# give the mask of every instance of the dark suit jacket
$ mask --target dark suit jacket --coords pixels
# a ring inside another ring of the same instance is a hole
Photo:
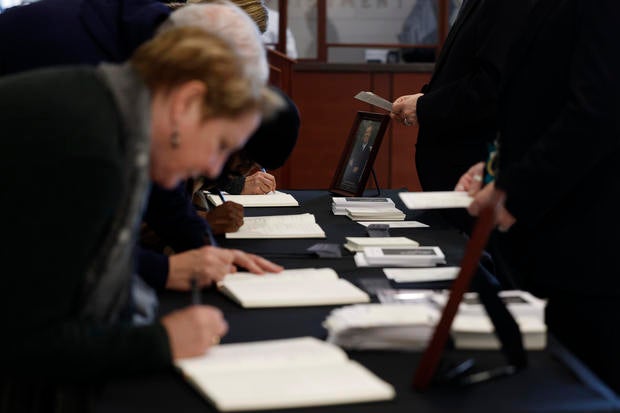
[[[495,139],[496,127],[497,100],[504,71],[506,54],[515,37],[521,30],[529,5],[529,0],[468,0],[451,29],[437,61],[430,81],[421,91],[426,94],[418,100],[417,113],[420,127],[416,147],[416,167],[423,190],[452,190],[460,177],[471,165],[486,158],[487,144]]]
[[[42,0],[35,3],[10,9],[0,15],[0,76],[41,67],[75,64],[97,64],[103,61],[116,62],[126,61],[138,46],[152,37],[156,28],[170,14],[170,9],[157,0]],[[198,216],[182,190],[168,190],[153,184],[144,219],[153,230],[178,252],[204,246],[204,235],[207,228],[206,222]],[[149,252],[138,246],[136,252],[139,273],[150,284],[159,289],[165,285],[168,272],[168,262],[167,257]]]
[[[40,67],[77,64],[96,64],[102,61],[119,62],[126,60],[138,46],[153,35],[155,29],[168,15],[170,11],[163,3],[153,0],[133,0],[129,1],[113,0],[42,0],[28,5],[11,8],[0,14],[0,74],[8,74]]]
[[[536,285],[543,289],[620,296],[620,276],[609,277],[610,270],[616,275],[620,274],[617,249],[620,239],[620,225],[615,217],[617,209],[614,201],[620,193],[620,130],[619,126],[620,116],[620,55],[616,40],[620,31],[613,19],[620,14],[620,3],[614,0],[591,2],[583,0],[539,0],[532,13],[526,33],[511,57],[511,72],[501,100],[500,154],[497,186],[507,191],[506,207],[519,220],[514,234],[522,232],[526,244],[517,261]],[[584,274],[588,274],[589,282],[584,283]]]
[[[620,323],[620,265],[618,250],[620,239],[617,200],[620,196],[620,58],[618,43],[620,30],[617,19],[620,14],[620,3],[616,0],[538,0],[529,20],[527,30],[509,61],[510,72],[501,101],[499,163],[496,185],[507,192],[506,207],[518,220],[508,233],[500,236],[500,255],[515,271],[521,286],[548,297],[547,322],[549,329],[606,381],[620,391],[620,336],[618,327]]]
[[[0,342],[0,395],[3,379],[50,377],[56,382],[63,378],[91,383],[109,376],[160,370],[171,364],[166,333],[160,324],[140,328],[83,318],[84,291],[91,281],[87,276],[111,231],[114,218],[124,204],[122,199],[127,187],[123,126],[119,111],[100,75],[91,69],[48,69],[43,71],[30,72],[0,79],[0,118],[4,133],[0,142],[0,171],[4,178],[0,185],[2,241],[0,255],[4,268],[0,293],[0,314],[4,337]],[[108,295],[119,296],[127,289],[131,269],[127,261],[121,270],[127,273],[109,288]],[[31,185],[44,175],[45,185]],[[130,236],[125,241],[130,248],[134,237]],[[40,211],[41,202],[45,202],[46,210]]]

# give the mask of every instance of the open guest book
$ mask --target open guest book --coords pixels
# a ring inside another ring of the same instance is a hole
[[[262,195],[234,195],[226,194],[226,200],[240,204],[245,207],[278,207],[299,206],[298,202],[292,195],[278,191],[275,191],[271,193]],[[216,206],[220,205],[223,203],[219,195],[207,192],[205,194],[210,202]]]
[[[220,411],[270,410],[274,409],[368,402],[393,399],[395,395],[393,387],[356,362],[349,359],[344,351],[336,346],[311,337],[297,338],[222,345],[214,347],[204,356],[179,360],[174,363],[188,381]]]
[[[283,238],[326,238],[325,234],[321,227],[317,224],[314,215],[306,213],[304,214],[267,216],[245,217],[244,222],[237,232],[231,233],[226,233],[226,238],[237,239]]]
[[[220,291],[245,308],[286,307],[332,305],[370,302],[368,294],[345,279],[339,278],[336,272],[330,268],[306,268],[304,269],[285,270],[280,273],[270,273],[259,275],[243,272],[230,274],[217,284]]]

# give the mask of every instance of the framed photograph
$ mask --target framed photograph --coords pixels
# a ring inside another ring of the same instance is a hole
[[[332,182],[329,191],[336,194],[346,196],[361,196],[365,190],[366,184],[379,149],[390,118],[385,114],[358,111],[349,134],[347,141]]]

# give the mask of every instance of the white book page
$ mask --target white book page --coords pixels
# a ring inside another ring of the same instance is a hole
[[[300,337],[287,339],[228,344],[224,344],[213,347],[203,356],[183,359],[176,361],[175,364],[186,372],[197,374],[211,374],[216,375],[223,371],[244,371],[255,370],[262,371],[267,368],[276,367],[296,366],[301,367],[317,364],[330,364],[341,362],[347,358],[345,353],[338,347],[329,344],[313,337]]]
[[[295,365],[272,367],[258,370],[238,371],[221,371],[213,375],[198,375],[190,379],[201,389],[220,411],[268,410],[289,407],[303,407],[385,400],[392,399],[395,395],[393,387],[380,379],[358,363],[348,360],[342,360],[331,364],[317,363],[301,367]]]
[[[366,91],[361,91],[353,97],[364,102],[383,109],[389,112],[393,111],[392,110],[393,103],[377,95],[372,92]]]
[[[222,281],[218,282],[218,285],[239,282],[246,282],[250,281],[263,282],[276,282],[285,280],[288,281],[302,281],[306,280],[317,281],[333,281],[339,278],[336,272],[330,268],[305,268],[301,269],[294,269],[284,270],[279,273],[268,273],[260,275],[247,272],[239,272],[226,275]]]
[[[242,205],[245,207],[265,207],[288,206],[299,206],[298,202],[292,195],[278,191],[275,191],[267,194],[253,195],[234,195],[226,194],[225,197],[226,201],[231,201]],[[222,204],[221,198],[216,194],[207,193],[207,196],[210,202],[217,206]]]
[[[467,208],[471,203],[473,198],[463,191],[430,191],[426,192],[404,192],[398,193],[402,201],[403,201],[407,208],[415,210],[422,209],[434,209],[457,208]]]
[[[236,239],[237,238],[325,238],[325,234],[321,227],[316,223],[314,215],[306,213],[306,214],[248,217],[244,217],[244,223],[237,232],[231,233],[226,233],[226,238]]]
[[[419,243],[406,237],[346,237],[348,243],[358,246],[419,246]]]

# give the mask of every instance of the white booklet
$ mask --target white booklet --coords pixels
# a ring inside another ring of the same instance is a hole
[[[404,267],[433,267],[439,264],[445,263],[445,256],[439,247],[435,246],[420,246],[418,247],[364,247],[362,253],[368,265],[373,266],[380,266],[387,267],[391,266]]]
[[[393,106],[391,102],[377,95],[372,92],[366,91],[362,91],[357,94],[353,97],[359,100],[372,105],[383,109],[391,113]]]
[[[425,192],[400,192],[399,195],[401,199],[407,208],[415,210],[424,209],[468,208],[473,199],[467,192],[461,191],[429,191]]]
[[[193,386],[220,411],[270,410],[275,409],[342,404],[389,400],[396,396],[393,387],[356,362],[349,359],[344,351],[336,346],[312,337],[297,338],[222,345],[214,347],[204,356],[175,361],[176,366]]]
[[[299,206],[298,202],[292,195],[278,191],[275,191],[270,193],[262,195],[236,195],[224,194],[226,201],[231,201],[240,204],[245,207],[278,207]],[[214,193],[204,192],[210,202],[216,206],[220,206],[223,202],[219,195]]]
[[[447,281],[455,279],[460,271],[460,267],[432,267],[430,268],[384,268],[383,271],[386,277],[398,283],[417,282],[426,282]]]
[[[392,221],[401,221],[405,219],[406,215],[401,211],[395,207],[387,208],[386,207],[380,208],[356,207],[348,207],[344,210],[346,211],[346,216],[355,221],[366,221],[371,220],[375,221],[379,220]]]
[[[330,268],[307,268],[303,269],[285,270],[280,273],[271,273],[259,275],[243,272],[230,274],[217,284],[220,291],[245,308],[292,307],[303,306],[335,305],[370,302],[368,294],[345,279],[339,278],[336,272]]]
[[[226,233],[226,238],[237,239],[283,238],[326,238],[325,233],[317,223],[313,214],[306,213],[304,214],[244,217],[244,222],[237,232],[231,233]]]
[[[353,252],[363,251],[363,247],[412,247],[419,246],[419,243],[406,237],[346,237],[347,242],[344,245],[345,248]]]
[[[346,208],[355,207],[362,207],[376,209],[384,208],[391,209],[395,207],[394,203],[390,198],[380,197],[332,197],[332,210],[335,215],[346,215]]]

